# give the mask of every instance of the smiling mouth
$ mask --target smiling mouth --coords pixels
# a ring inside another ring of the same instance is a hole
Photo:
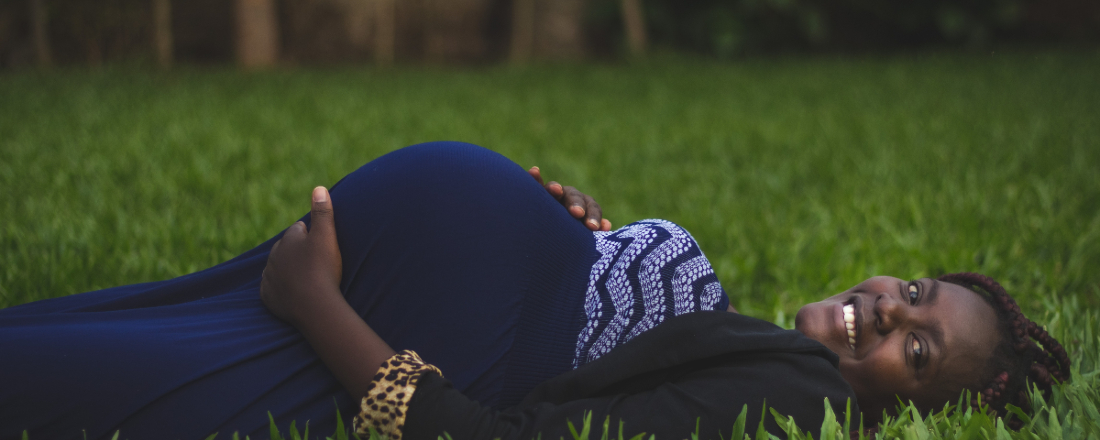
[[[856,308],[855,304],[857,297],[851,297],[843,306],[843,318],[847,336],[848,347],[855,353],[855,345],[857,341],[858,327],[856,316]]]

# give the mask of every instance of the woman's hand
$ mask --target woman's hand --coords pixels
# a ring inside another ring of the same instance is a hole
[[[395,352],[370,328],[345,300],[340,289],[342,262],[336,235],[331,198],[325,187],[316,187],[312,193],[311,226],[308,231],[304,223],[297,222],[285,231],[283,237],[272,247],[262,278],[260,292],[263,303],[273,314],[295,326],[308,342],[318,356],[356,400],[365,395],[379,366]]]
[[[312,192],[311,225],[308,231],[305,224],[300,221],[289,227],[271,249],[262,277],[260,295],[265,306],[276,316],[298,327],[302,321],[318,316],[323,317],[336,301],[345,302],[341,294],[340,287],[342,262],[336,236],[331,199],[327,190],[319,185]]]
[[[610,231],[612,226],[609,220],[602,218],[602,210],[592,197],[582,193],[572,186],[564,186],[554,181],[544,184],[539,167],[535,166],[528,170],[529,174],[566,208],[571,215],[578,219],[584,219],[585,226],[594,231]]]

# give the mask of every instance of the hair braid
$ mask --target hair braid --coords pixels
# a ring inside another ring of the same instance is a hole
[[[1055,381],[1068,381],[1070,377],[1070,363],[1068,355],[1063,346],[1044,329],[1026,317],[1016,302],[998,282],[987,276],[975,273],[955,273],[939,276],[938,280],[962,286],[982,295],[993,307],[998,315],[1003,340],[995,350],[989,368],[993,377],[985,388],[977,389],[981,402],[1002,413],[1007,403],[1026,408],[1027,400],[1027,378],[1045,393],[1049,392]],[[979,404],[978,395],[969,403],[976,408]]]

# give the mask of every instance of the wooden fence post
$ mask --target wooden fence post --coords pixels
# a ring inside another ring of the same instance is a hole
[[[395,0],[374,0],[375,4],[375,29],[376,33],[374,37],[374,59],[377,64],[381,66],[391,66],[394,62],[395,56],[396,34],[396,7]]]
[[[246,68],[262,68],[274,66],[278,60],[278,24],[275,4],[274,0],[236,0],[236,49],[238,64]]]
[[[513,5],[511,29],[511,41],[509,58],[512,63],[520,64],[528,62],[531,59],[534,45],[535,23],[535,0],[513,0]]]
[[[41,68],[47,68],[53,65],[53,59],[49,41],[48,22],[48,14],[44,0],[30,0],[30,9],[33,43],[35,51],[37,65]]]
[[[647,39],[644,16],[642,6],[639,0],[621,0],[622,14],[625,32],[629,50],[631,55],[637,57],[644,55],[646,51]]]
[[[152,0],[153,21],[154,39],[157,61],[160,67],[166,69],[170,68],[173,63],[173,36],[172,31],[171,8],[170,0]]]

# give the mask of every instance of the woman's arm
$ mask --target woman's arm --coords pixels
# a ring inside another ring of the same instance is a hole
[[[764,418],[765,429],[776,436],[785,434],[768,411],[761,412],[762,405],[794,418],[803,429],[820,426],[826,416],[824,398],[828,397],[835,417],[843,417],[847,400],[853,394],[827,359],[807,354],[762,351],[733,357],[727,356],[681,365],[664,372],[649,373],[663,376],[658,379],[645,375],[625,379],[615,386],[616,390],[588,391],[588,396],[561,401],[526,402],[521,406],[499,411],[481,405],[454,389],[448,381],[437,374],[427,373],[420,379],[409,405],[401,440],[435,440],[447,434],[454,439],[490,439],[513,440],[573,438],[570,422],[579,433],[586,419],[591,421],[592,437],[599,437],[607,419],[612,438],[618,430],[626,439],[644,433],[643,438],[674,439],[691,438],[694,432],[702,439],[729,438],[735,421],[743,410],[748,410],[746,428],[752,432]],[[854,422],[858,423],[858,411],[853,401]]]
[[[321,359],[354,398],[363,398],[377,367],[396,353],[358,315],[345,300],[339,287],[341,279],[341,257],[336,237],[332,203],[327,190],[322,186],[313,190],[311,209],[312,226],[308,230],[303,222],[297,222],[285,231],[283,236],[272,248],[262,277],[260,293],[264,304],[279,318],[295,326],[304,336]],[[604,231],[610,229],[610,222],[602,218],[600,207],[592,198],[571,187],[564,187],[555,182],[543,185],[575,218],[585,219],[590,230],[598,222]],[[536,166],[528,172],[542,185],[541,174]]]
[[[332,204],[327,190],[323,187],[316,187],[312,194],[311,227],[308,231],[304,223],[297,222],[289,228],[271,250],[262,278],[260,292],[262,300],[272,313],[295,326],[305,337],[321,359],[353,397],[357,399],[365,395],[375,371],[384,361],[395,353],[358,315],[345,300],[339,288],[341,277],[341,258],[336,238]]]

